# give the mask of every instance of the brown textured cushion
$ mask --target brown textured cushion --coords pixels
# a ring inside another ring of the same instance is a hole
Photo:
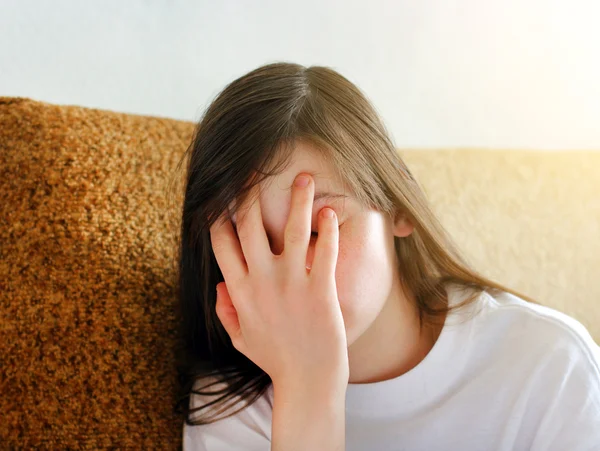
[[[180,449],[182,422],[173,412],[177,382],[174,368],[176,327],[174,280],[180,198],[177,183],[169,184],[193,133],[193,123],[70,106],[58,106],[22,98],[0,97],[0,422],[0,449],[102,449]]]

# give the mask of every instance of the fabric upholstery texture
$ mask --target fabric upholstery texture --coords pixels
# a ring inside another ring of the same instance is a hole
[[[550,151],[518,150],[447,149],[434,151],[416,150],[400,150],[401,155],[423,188],[437,216],[472,266],[491,279],[531,297],[541,304],[554,308],[574,317],[586,326],[596,341],[600,341],[600,151]]]
[[[1,213],[0,306],[0,388],[0,443],[32,449],[174,449],[181,443],[181,422],[172,412],[176,382],[173,347],[175,341],[174,286],[177,216],[168,185],[177,164],[191,139],[193,124],[167,119],[137,116],[70,106],[57,106],[20,98],[0,98],[0,209]]]
[[[55,105],[24,98],[0,97],[0,444],[0,448],[53,449],[180,449],[182,422],[173,412],[177,380],[173,364],[177,325],[175,281],[183,169],[177,167],[192,138],[194,123],[75,106]],[[421,184],[443,224],[473,265],[485,275],[577,318],[600,341],[600,152],[556,152],[445,149],[399,151]]]

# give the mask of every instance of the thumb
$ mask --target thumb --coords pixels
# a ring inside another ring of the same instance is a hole
[[[215,308],[218,317],[231,340],[233,345],[238,351],[243,352],[241,348],[243,344],[243,336],[242,336],[237,312],[232,302],[225,282],[221,282],[216,285],[217,292],[217,296]]]

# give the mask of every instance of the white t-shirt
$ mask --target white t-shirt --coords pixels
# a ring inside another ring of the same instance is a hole
[[[435,345],[423,361],[410,371],[396,378],[376,383],[348,385],[346,399],[346,451],[410,450],[435,451],[547,450],[566,451],[600,450],[600,349],[583,326],[571,317],[549,308],[529,303],[506,292],[495,297],[484,291],[474,303],[449,315]],[[183,451],[270,450],[273,392],[271,386],[256,402],[234,416],[208,425],[183,427]],[[452,285],[448,288],[450,305],[456,304],[469,293]],[[204,401],[194,394],[189,403],[194,407]]]

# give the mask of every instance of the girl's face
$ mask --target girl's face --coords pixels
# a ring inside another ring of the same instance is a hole
[[[412,225],[403,219],[394,225],[392,218],[378,211],[366,208],[346,191],[342,182],[334,179],[333,171],[318,152],[307,143],[297,142],[291,162],[285,171],[262,182],[260,199],[263,222],[273,253],[279,255],[283,250],[284,232],[290,210],[291,188],[296,175],[302,172],[313,174],[315,193],[312,215],[312,235],[307,254],[306,263],[309,268],[312,264],[317,232],[317,214],[324,207],[331,207],[337,214],[339,226],[339,249],[336,270],[336,283],[339,300],[346,327],[348,345],[352,344],[373,322],[392,293],[392,289],[399,286],[394,245],[394,236],[408,236],[412,231]],[[235,214],[232,219],[235,224]]]

